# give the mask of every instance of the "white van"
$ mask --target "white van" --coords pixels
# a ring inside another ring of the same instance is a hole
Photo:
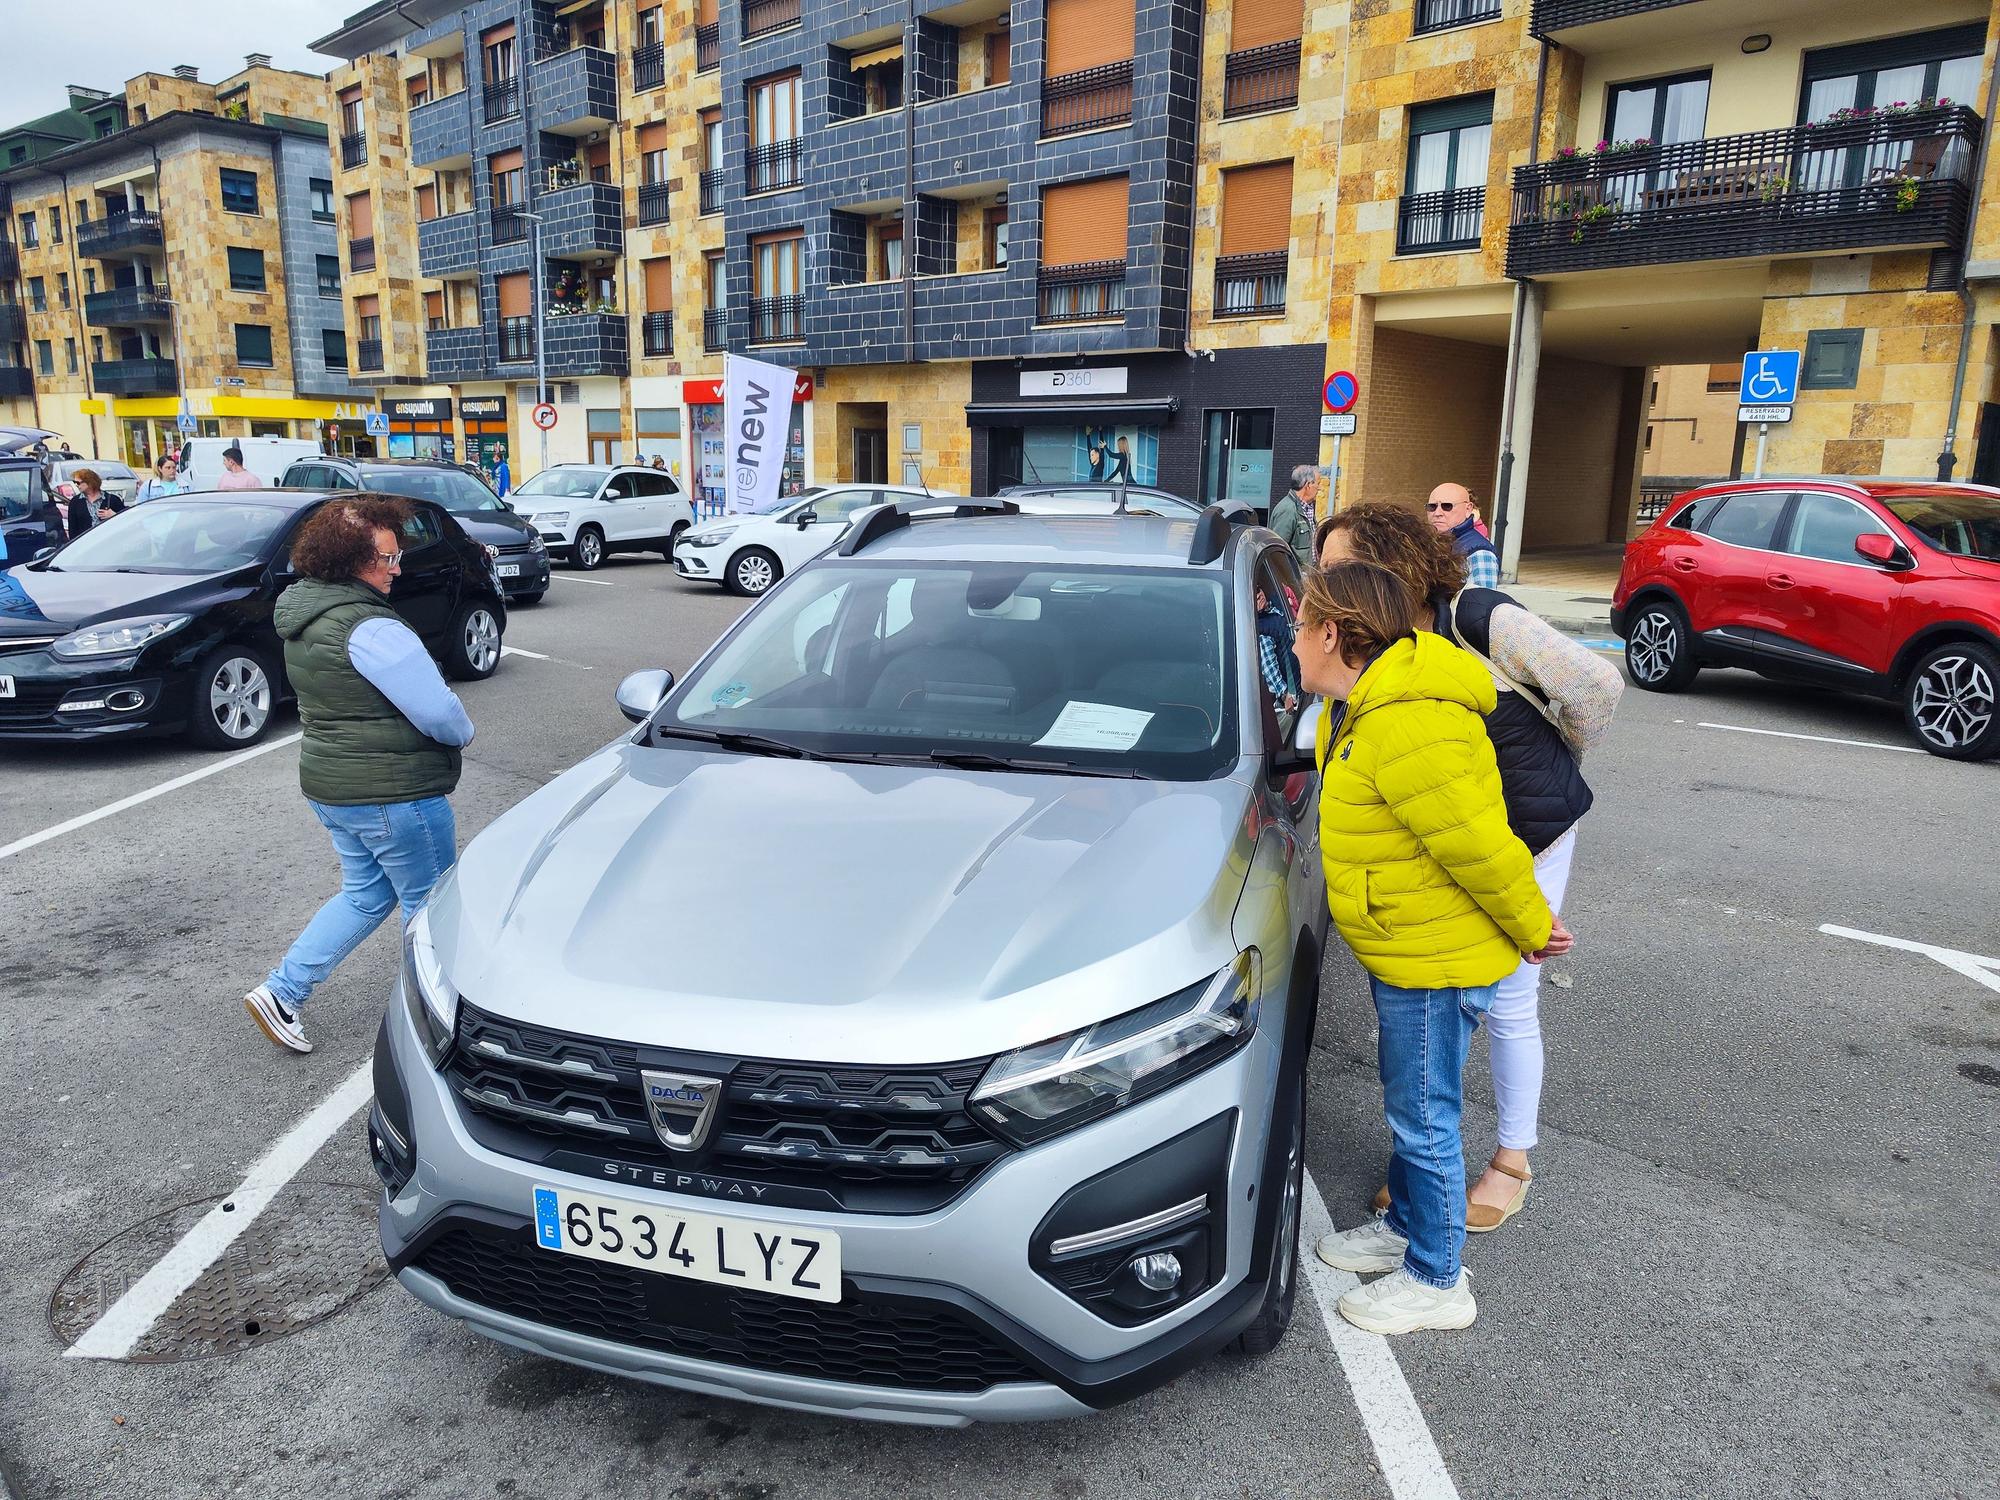
[[[224,474],[222,451],[233,445],[241,447],[244,467],[259,477],[266,486],[276,487],[292,462],[319,457],[320,447],[313,441],[262,436],[239,438],[217,437],[197,437],[186,440],[179,454],[180,476],[193,491],[213,490]]]

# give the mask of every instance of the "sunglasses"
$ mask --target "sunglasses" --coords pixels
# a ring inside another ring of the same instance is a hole
[[[1441,512],[1450,512],[1456,508],[1456,502],[1426,502],[1426,510],[1434,513]]]

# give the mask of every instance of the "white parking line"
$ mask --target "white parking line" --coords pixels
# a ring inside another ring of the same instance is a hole
[[[608,580],[589,578],[567,573],[552,573],[550,577],[563,581],[590,584],[598,586],[617,586],[612,581]]]
[[[1780,731],[1750,727],[1698,721],[1696,726],[1701,728],[1824,743],[1836,745],[1892,751],[1901,753],[1926,754],[1920,747],[1892,745],[1886,743]]]
[[[511,646],[502,646],[502,656],[517,656],[537,660],[545,661],[553,659],[547,655]]]
[[[185,774],[0,847],[0,861],[100,820],[234,767],[257,757],[296,743],[302,739],[302,731],[296,731]]]
[[[1299,1256],[1301,1269],[1319,1304],[1325,1324],[1394,1500],[1458,1500],[1459,1494],[1388,1340],[1350,1325],[1336,1310],[1339,1297],[1360,1282],[1353,1274],[1330,1267],[1318,1258],[1312,1247],[1335,1228],[1313,1177],[1305,1174]]]
[[[209,1212],[64,1352],[66,1357],[116,1360],[126,1357],[152,1326],[250,1224],[331,1137],[372,1096],[372,1061],[361,1064],[332,1094],[287,1132],[248,1172],[233,1194]]]
[[[1924,955],[1996,992],[2000,992],[2000,959],[1911,940],[1857,930],[1831,924],[1824,924],[1817,930],[1826,934]]]

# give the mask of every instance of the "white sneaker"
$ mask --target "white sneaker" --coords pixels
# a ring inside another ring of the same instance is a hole
[[[1454,1330],[1471,1326],[1477,1315],[1477,1306],[1470,1288],[1470,1272],[1462,1269],[1456,1286],[1443,1290],[1418,1281],[1400,1267],[1388,1275],[1345,1293],[1338,1302],[1339,1313],[1350,1323],[1368,1332],[1387,1335],[1426,1329]]]
[[[276,1044],[298,1053],[310,1053],[314,1048],[306,1037],[298,1016],[274,996],[267,985],[259,985],[243,997],[245,1008],[270,1040]]]
[[[1352,1229],[1328,1235],[1319,1241],[1316,1252],[1320,1259],[1333,1267],[1357,1273],[1370,1273],[1394,1270],[1402,1265],[1408,1244],[1407,1238],[1389,1230],[1383,1217],[1378,1215]]]

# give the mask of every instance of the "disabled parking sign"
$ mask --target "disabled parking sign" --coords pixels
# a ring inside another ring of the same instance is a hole
[[[1744,357],[1739,386],[1739,404],[1745,406],[1770,406],[1791,405],[1797,397],[1802,359],[1801,352],[1794,350],[1753,351]]]

